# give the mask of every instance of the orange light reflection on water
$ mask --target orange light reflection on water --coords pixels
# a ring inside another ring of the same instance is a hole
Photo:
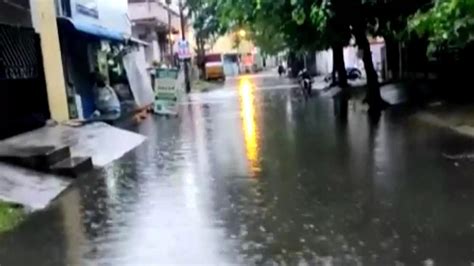
[[[239,88],[239,94],[241,111],[242,125],[244,136],[247,160],[249,161],[251,175],[255,176],[256,173],[260,171],[259,154],[259,144],[257,140],[258,133],[258,129],[256,121],[255,106],[254,87],[248,77],[242,77],[240,81]]]

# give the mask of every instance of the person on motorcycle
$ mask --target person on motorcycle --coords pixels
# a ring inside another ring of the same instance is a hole
[[[299,72],[298,77],[300,84],[302,87],[304,94],[310,97],[312,94],[312,78],[310,74],[307,70],[306,67]]]
[[[279,64],[278,68],[278,72],[280,77],[285,73],[285,69],[283,65],[281,64]]]

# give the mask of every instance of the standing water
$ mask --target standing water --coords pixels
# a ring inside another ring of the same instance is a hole
[[[268,76],[246,76],[227,83],[226,88],[207,93],[190,95],[190,101],[182,106],[180,117],[176,119],[154,117],[135,129],[148,137],[148,141],[121,159],[81,179],[44,211],[36,213],[14,231],[0,236],[0,265],[154,265],[187,264],[216,265],[220,264],[265,265],[279,264],[296,265],[398,265],[467,265],[474,260],[474,182],[471,163],[450,158],[445,154],[460,154],[474,150],[474,140],[421,123],[406,112],[387,111],[377,123],[370,122],[365,112],[350,104],[346,119],[338,119],[334,113],[334,102],[330,98],[316,97],[306,102],[301,100],[286,80]]]

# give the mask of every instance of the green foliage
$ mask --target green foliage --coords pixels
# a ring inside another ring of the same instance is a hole
[[[219,29],[213,33],[222,34],[225,30],[229,33],[234,33],[241,29],[245,29],[248,34],[248,38],[255,42],[266,54],[275,54],[285,49],[285,42],[286,36],[282,30],[286,21],[291,20],[291,12],[281,13],[284,9],[284,5],[289,4],[290,0],[278,0],[274,1],[268,0],[201,0],[202,5],[213,7],[212,17],[217,19],[216,24],[219,24]],[[201,17],[208,19],[212,14],[207,13]],[[195,28],[199,28],[202,23],[196,23]],[[199,0],[191,0],[195,2]],[[195,21],[198,22],[196,18],[195,16]]]
[[[292,17],[295,22],[299,25],[302,25],[304,22],[306,18],[305,12],[304,12],[303,8],[299,7],[296,7],[292,12]]]
[[[351,37],[350,26],[354,11],[351,7],[352,6],[351,2],[340,0],[294,0],[293,5],[294,10],[302,9],[308,12],[305,17],[301,16],[294,16],[294,20],[301,25],[304,18],[312,29],[305,29],[315,34],[318,39],[318,44],[312,46],[322,50],[334,45],[347,45]]]
[[[424,12],[418,11],[415,15],[410,18],[409,29],[422,37],[428,37],[430,44],[430,53],[441,47],[452,49],[461,49],[474,41],[474,0],[436,0],[432,8]]]
[[[4,203],[0,202],[0,233],[3,232],[10,230],[14,227],[23,219],[24,215],[24,213],[22,209],[13,207],[9,204]]]
[[[226,29],[224,27],[222,23],[220,23],[219,18],[217,12],[217,2],[213,1],[199,0],[188,0],[186,4],[189,10],[190,15],[193,19],[193,26],[195,33],[196,38],[201,45],[210,45],[213,41],[217,35],[224,33]],[[199,48],[204,49],[204,46]]]
[[[311,20],[311,7],[315,1],[309,0],[205,0],[209,3],[216,3],[219,22],[230,32],[236,31],[241,28],[247,29],[249,34],[249,38],[266,53],[273,54],[286,49],[299,50],[314,50],[323,47],[324,40],[320,39],[321,34]],[[325,19],[321,16],[321,23]]]
[[[282,51],[286,48],[285,46],[284,37],[282,34],[277,32],[277,30],[269,28],[265,29],[255,27],[251,27],[253,28],[250,32],[249,38],[253,40],[257,44],[261,50],[267,54],[276,54]]]
[[[352,1],[336,0],[205,0],[205,2],[214,3],[220,24],[225,26],[229,31],[234,31],[239,28],[243,27],[249,30],[249,36],[256,44],[264,49],[272,52],[285,49],[290,49],[296,52],[307,50],[325,49],[334,44],[347,45],[352,36],[352,30],[365,24],[368,33],[374,36],[382,36],[394,39],[401,38],[406,31],[408,18],[432,0],[356,0]],[[473,2],[474,0],[441,0],[444,1]]]
[[[311,8],[311,12],[310,17],[312,22],[318,30],[319,31],[324,31],[327,25],[329,17],[329,11],[326,6],[325,4],[321,6],[315,3],[314,3]]]

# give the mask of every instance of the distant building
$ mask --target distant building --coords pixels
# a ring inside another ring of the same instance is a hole
[[[170,33],[169,20],[171,16],[171,26],[173,49],[173,55],[176,51],[175,42],[179,38],[180,28],[180,19],[177,6],[173,5],[169,7],[161,1],[149,0],[128,0],[128,12],[132,26],[132,36],[142,41],[149,43],[150,45],[144,48],[143,52],[147,63],[151,66],[155,62],[166,62],[170,60],[170,52],[169,31]]]
[[[276,62],[275,57],[265,56],[264,58],[259,48],[251,41],[244,37],[239,37],[239,32],[234,33],[229,33],[223,36],[219,37],[210,49],[208,53],[221,54],[223,58],[224,71],[226,76],[234,76],[240,73],[256,72],[268,67],[276,67]]]

